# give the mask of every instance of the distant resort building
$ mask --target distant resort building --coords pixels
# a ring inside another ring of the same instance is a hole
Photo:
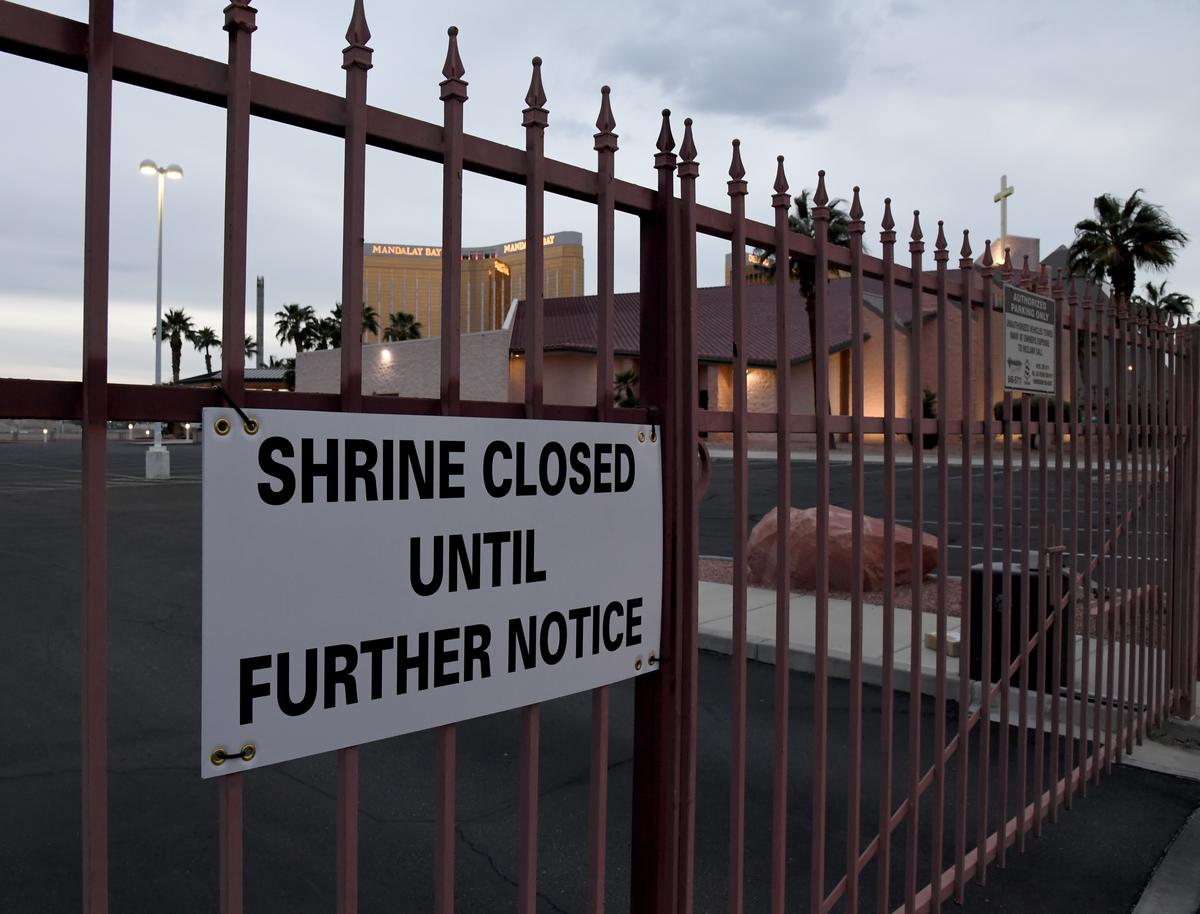
[[[421,325],[422,337],[440,337],[442,320],[441,284],[442,252],[439,245],[365,243],[364,248],[364,299],[379,315],[380,334],[389,325],[390,314],[402,311],[412,314]],[[504,322],[514,300],[527,297],[525,239],[490,246],[462,248],[462,285],[459,305],[461,332],[472,333],[497,330]],[[543,236],[544,276],[543,294],[546,299],[582,295],[584,270],[582,234],[568,231]],[[380,335],[370,335],[369,343],[380,342]]]
[[[529,318],[522,299],[524,252],[499,247],[464,250],[462,397],[469,399],[518,402],[523,399]],[[364,346],[363,393],[435,398],[439,395],[440,325],[437,297],[424,291],[440,288],[440,258],[433,252],[379,252],[368,257],[368,302],[378,309],[382,328],[389,310],[403,305],[422,322],[424,339]],[[547,404],[594,405],[597,369],[596,295],[582,295],[582,242],[577,232],[545,236],[547,283],[544,305],[544,393]],[[889,381],[884,370],[883,288],[879,280],[863,279],[862,350],[866,416],[883,416],[887,387],[893,388],[897,416],[909,415],[909,357],[914,324],[911,292],[897,287],[894,294],[895,372]],[[732,289],[727,285],[698,289],[698,389],[701,409],[732,410]],[[776,399],[775,291],[752,253],[746,253],[747,379],[750,410],[774,412]],[[998,300],[991,309],[972,305],[972,389],[971,418],[980,419],[1004,393],[1004,323]],[[852,351],[850,279],[832,273],[827,286],[830,408],[834,414],[851,414]],[[815,410],[811,362],[813,355],[805,308],[796,282],[790,282],[789,390],[793,413],[812,414]],[[635,292],[614,295],[614,361],[602,369],[614,374],[640,368],[640,295]],[[962,309],[951,301],[945,328],[948,389],[938,392],[938,415],[962,416]],[[331,350],[301,353],[297,365],[297,390],[335,393],[339,383],[339,353]],[[922,293],[917,331],[922,335],[921,387],[937,391],[938,320],[936,296]],[[1027,254],[1031,272],[1045,265],[1052,281],[1057,269],[1065,272],[1067,247],[1061,246],[1039,262],[1039,240],[1008,236],[1018,273]],[[992,321],[992,391],[984,389],[983,325]],[[1060,357],[1064,366],[1075,366],[1065,332]],[[494,277],[500,263],[510,270],[501,282]],[[501,306],[506,288],[514,293],[512,305]],[[731,277],[732,261],[726,256],[726,279]],[[948,271],[951,281],[958,281],[958,269]],[[932,287],[934,274],[929,270],[924,280]]]

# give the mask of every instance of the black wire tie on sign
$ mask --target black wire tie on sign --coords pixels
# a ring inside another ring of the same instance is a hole
[[[225,388],[221,385],[216,385],[216,388],[224,400],[238,415],[242,420],[245,431],[249,434],[255,434],[258,429],[258,425],[257,421],[249,417],[237,403],[235,403]]]

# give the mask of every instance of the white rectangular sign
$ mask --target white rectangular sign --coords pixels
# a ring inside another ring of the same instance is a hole
[[[1005,389],[1035,393],[1052,394],[1056,392],[1056,362],[1055,339],[1056,306],[1052,299],[1034,294],[1010,285],[1005,285],[1003,298],[1005,337]]]
[[[374,415],[265,410],[251,412],[259,427],[250,435],[233,409],[204,410],[201,775],[211,777],[510,709],[605,685],[656,669],[648,659],[659,652],[662,573],[661,450],[649,427],[604,423]]]

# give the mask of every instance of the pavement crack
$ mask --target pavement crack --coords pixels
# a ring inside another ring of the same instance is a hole
[[[471,851],[485,860],[495,875],[515,889],[519,888],[518,882],[513,878],[501,870],[490,853],[476,845],[464,832],[462,825],[457,825],[455,831],[459,838]],[[569,914],[566,910],[555,903],[546,893],[539,891],[535,896],[541,899],[555,911],[561,914]]]

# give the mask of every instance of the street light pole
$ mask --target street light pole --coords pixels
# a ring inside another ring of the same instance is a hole
[[[161,347],[162,341],[162,261],[163,239],[163,213],[165,180],[164,171],[156,168],[157,186],[157,251],[156,290],[155,373],[154,382],[157,387],[162,383],[161,371],[162,355]],[[162,449],[162,423],[156,420],[154,428],[154,448]]]
[[[140,163],[139,170],[142,174],[155,176],[157,180],[157,210],[156,217],[157,239],[156,285],[155,366],[155,386],[162,385],[162,287],[163,214],[166,179],[179,180],[183,177],[182,169],[176,164],[163,168],[147,158]],[[146,479],[165,479],[170,477],[169,454],[162,443],[162,423],[155,420],[153,445],[146,453]]]

